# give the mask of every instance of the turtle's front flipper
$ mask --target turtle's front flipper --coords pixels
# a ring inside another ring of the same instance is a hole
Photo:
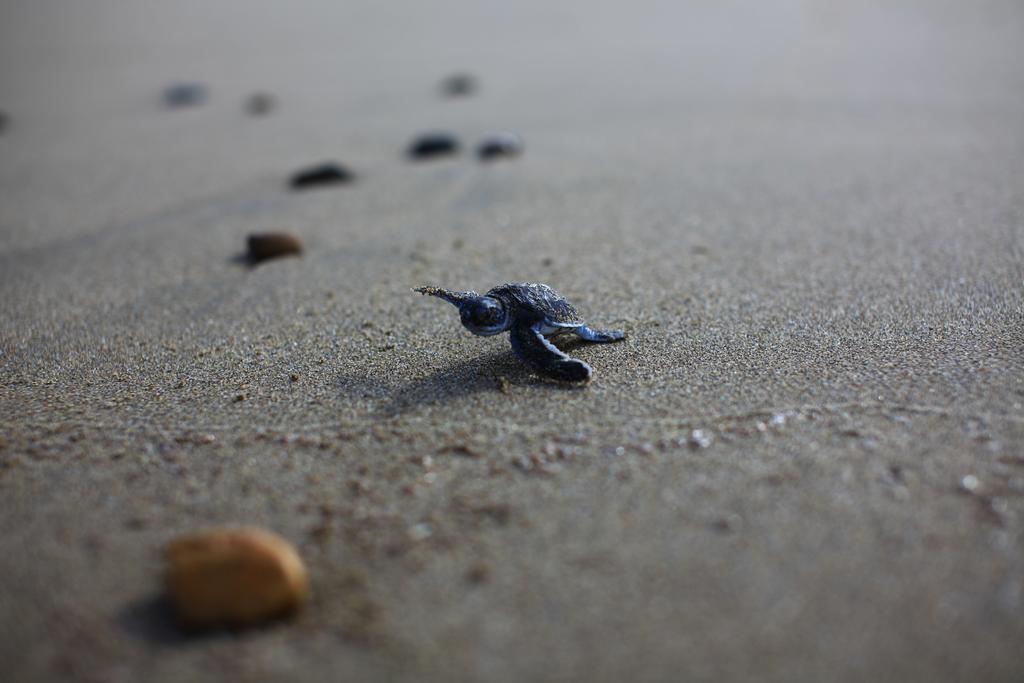
[[[589,342],[598,343],[610,343],[623,340],[625,336],[623,332],[617,330],[605,331],[594,330],[586,325],[582,325],[571,330],[582,339]]]
[[[521,324],[512,328],[510,336],[512,347],[516,354],[538,372],[553,379],[569,382],[584,382],[589,381],[592,371],[589,365],[577,359],[570,358],[547,340],[542,333],[539,323],[533,326]]]

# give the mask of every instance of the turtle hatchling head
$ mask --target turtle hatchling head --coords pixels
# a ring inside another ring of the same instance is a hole
[[[459,308],[461,323],[474,334],[481,336],[491,336],[508,330],[511,322],[509,314],[502,302],[492,297],[478,295],[476,292],[455,292],[436,287],[421,287],[414,291],[442,298]]]
[[[461,322],[472,333],[481,336],[490,336],[506,331],[509,327],[509,316],[503,304],[495,298],[484,296],[479,296],[467,300],[459,305]]]

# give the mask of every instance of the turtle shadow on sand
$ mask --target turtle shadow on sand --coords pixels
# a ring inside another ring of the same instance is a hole
[[[438,369],[427,376],[403,383],[391,389],[389,399],[382,403],[377,411],[381,416],[391,417],[423,407],[443,404],[458,398],[481,393],[490,392],[498,396],[509,387],[524,387],[544,391],[570,391],[583,389],[583,385],[577,386],[550,381],[536,375],[509,350],[500,350],[465,359]],[[562,348],[571,348],[574,344],[567,344]]]

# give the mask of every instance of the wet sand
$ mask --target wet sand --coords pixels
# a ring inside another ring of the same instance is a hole
[[[1024,206],[1024,12],[1012,3],[915,2],[855,9],[842,2],[773,4],[771,10],[691,3],[484,6],[449,2],[384,10],[375,3],[292,3],[285,9],[195,2],[152,5],[111,2],[23,4],[0,8],[0,107],[10,118],[0,137],[0,657],[9,680],[539,680],[1011,681],[1024,671],[1024,278],[1021,241]],[[162,548],[177,532],[231,523],[263,525],[294,541],[311,569],[313,601],[295,620],[260,630],[187,637],[175,628],[162,598]],[[569,297],[594,326],[625,329],[626,343],[569,347],[596,371],[590,386],[570,389],[537,379],[510,355],[507,337],[475,338],[459,326],[454,308],[409,291],[420,284],[482,290],[505,281],[545,281]],[[527,144],[521,158],[482,165],[467,151],[452,159],[410,164],[402,155],[418,133],[451,130],[469,149],[489,131],[515,130]],[[306,253],[248,268],[237,260],[249,233],[278,230],[300,234]],[[293,171],[332,158],[358,174],[354,184],[293,193],[286,186]],[[164,86],[193,80],[210,89],[203,106],[168,110],[160,98]],[[468,71],[479,78],[480,92],[453,100],[437,90],[444,76]],[[279,106],[262,118],[245,113],[247,96],[271,92]]]

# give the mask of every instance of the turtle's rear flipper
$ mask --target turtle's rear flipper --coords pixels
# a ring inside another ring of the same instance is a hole
[[[512,329],[510,336],[512,347],[516,354],[539,373],[552,379],[569,382],[586,382],[590,380],[592,371],[589,365],[577,359],[570,358],[547,340],[542,333],[539,325],[518,325]]]
[[[594,343],[610,343],[623,340],[625,336],[623,332],[617,330],[603,331],[596,330],[585,325],[582,325],[573,329],[573,332],[583,340]]]

